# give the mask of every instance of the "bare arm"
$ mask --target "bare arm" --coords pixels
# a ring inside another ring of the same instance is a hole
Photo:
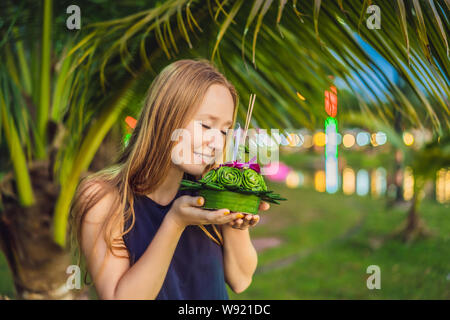
[[[224,215],[224,210],[218,210],[213,212],[195,208],[194,204],[198,206],[197,197],[182,196],[175,201],[170,211],[168,212],[150,244],[137,262],[130,267],[129,260],[114,256],[107,248],[101,232],[101,225],[112,203],[112,196],[108,195],[102,199],[88,212],[82,227],[82,249],[87,259],[88,270],[91,275],[100,299],[155,299],[161,288],[165,278],[177,244],[182,233],[187,225],[201,223],[214,223],[219,224],[228,223],[237,217],[233,214]],[[122,229],[123,224],[113,232],[113,236],[117,238]],[[98,235],[98,240],[94,242]]]
[[[248,228],[256,225],[259,221],[259,215],[245,214],[245,216],[227,224],[221,225],[224,241],[224,265],[225,279],[235,293],[241,293],[251,284],[253,276],[257,266],[257,253],[251,241]],[[269,209],[270,205],[265,202],[261,202],[259,209],[265,211]]]
[[[251,242],[248,229],[244,230],[234,229],[228,225],[223,225],[222,230],[224,242],[224,265],[225,279],[235,293],[242,293],[250,284],[257,265],[257,253]]]
[[[88,259],[88,269],[93,279],[99,298],[104,299],[154,299],[160,291],[178,241],[184,229],[169,218],[164,219],[150,244],[140,259],[131,268],[128,259],[117,257],[107,250],[106,244],[100,232],[100,228],[110,204],[111,197],[107,196],[89,211],[83,224],[82,235],[82,245]],[[118,227],[113,233],[117,238],[120,231]],[[95,254],[89,256],[91,250],[95,250]],[[95,244],[94,243],[96,236],[100,236]],[[115,252],[119,255],[123,255],[123,252]]]

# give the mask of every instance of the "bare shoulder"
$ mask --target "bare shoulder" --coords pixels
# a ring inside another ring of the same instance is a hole
[[[86,211],[82,220],[81,221],[81,239],[82,247],[86,250],[88,250],[97,244],[96,239],[103,241],[101,236],[102,232],[105,236],[105,225],[113,220],[114,222],[111,226],[111,242],[114,238],[118,238],[123,230],[124,220],[119,217],[124,216],[116,212],[120,208],[119,201],[120,198],[117,191],[107,188],[104,183],[96,182],[91,182],[83,188],[80,201],[84,202]],[[115,219],[117,216],[120,219]]]
[[[101,299],[110,299],[114,297],[114,291],[120,278],[129,269],[129,257],[127,249],[124,251],[117,247],[123,247],[122,243],[118,244],[116,240],[120,240],[123,228],[123,216],[116,210],[120,210],[119,202],[120,198],[116,191],[112,191],[101,183],[89,183],[89,185],[84,186],[82,190],[82,197],[87,199],[79,199],[87,202],[87,210],[81,224],[81,249],[86,259],[88,271],[92,277],[97,293]],[[122,216],[122,219],[115,219]],[[110,224],[111,228],[106,226]]]
[[[120,209],[119,201],[120,199],[118,192],[106,187],[103,183],[95,182],[97,183],[90,183],[86,186],[84,186],[80,201],[86,201],[87,209],[81,223],[81,243],[83,251],[87,252],[96,247],[106,247],[105,239],[101,235],[106,235],[105,231],[106,224],[112,222],[109,237],[110,235],[110,241],[114,241],[114,239],[119,239],[122,232],[124,223],[123,215],[121,215],[116,211]]]
[[[110,214],[112,210],[117,209],[118,205],[119,196],[117,192],[106,187],[103,183],[97,182],[90,182],[84,189],[80,200],[87,204],[89,209],[86,213],[84,218],[84,222],[93,223],[100,223],[104,221],[106,217]]]

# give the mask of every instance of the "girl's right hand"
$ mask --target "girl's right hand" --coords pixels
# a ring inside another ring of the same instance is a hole
[[[230,213],[230,210],[226,209],[213,210],[207,210],[200,207],[204,204],[204,198],[200,196],[191,196],[185,195],[176,199],[173,204],[166,217],[174,220],[180,227],[184,228],[189,225],[212,224],[225,224],[243,217],[242,213]]]

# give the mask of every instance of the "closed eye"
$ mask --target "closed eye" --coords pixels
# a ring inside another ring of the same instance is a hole
[[[211,127],[204,124],[202,124],[203,127],[207,129],[211,129]],[[222,131],[220,132],[224,135],[226,135],[226,132]]]

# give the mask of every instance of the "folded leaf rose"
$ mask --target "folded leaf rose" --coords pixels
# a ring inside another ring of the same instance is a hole
[[[217,171],[215,170],[209,170],[205,175],[202,180],[206,182],[216,182],[217,180]]]
[[[217,181],[222,185],[227,188],[232,189],[236,189],[240,187],[242,182],[242,174],[240,170],[236,168],[224,166],[223,166],[217,169]]]
[[[258,191],[266,191],[267,189],[265,182],[262,176],[252,169],[246,168],[242,170],[242,187],[247,190]]]
[[[222,165],[218,168],[212,169],[205,174],[202,179],[196,181],[186,180],[182,180],[181,185],[182,190],[190,189],[191,190],[198,190],[200,196],[204,197],[205,201],[203,207],[207,209],[219,209],[226,208],[233,212],[241,212],[253,214],[257,214],[261,200],[272,203],[279,204],[278,200],[287,200],[279,195],[267,190],[267,187],[263,177],[260,173],[259,165],[252,163],[242,163],[234,161]]]

